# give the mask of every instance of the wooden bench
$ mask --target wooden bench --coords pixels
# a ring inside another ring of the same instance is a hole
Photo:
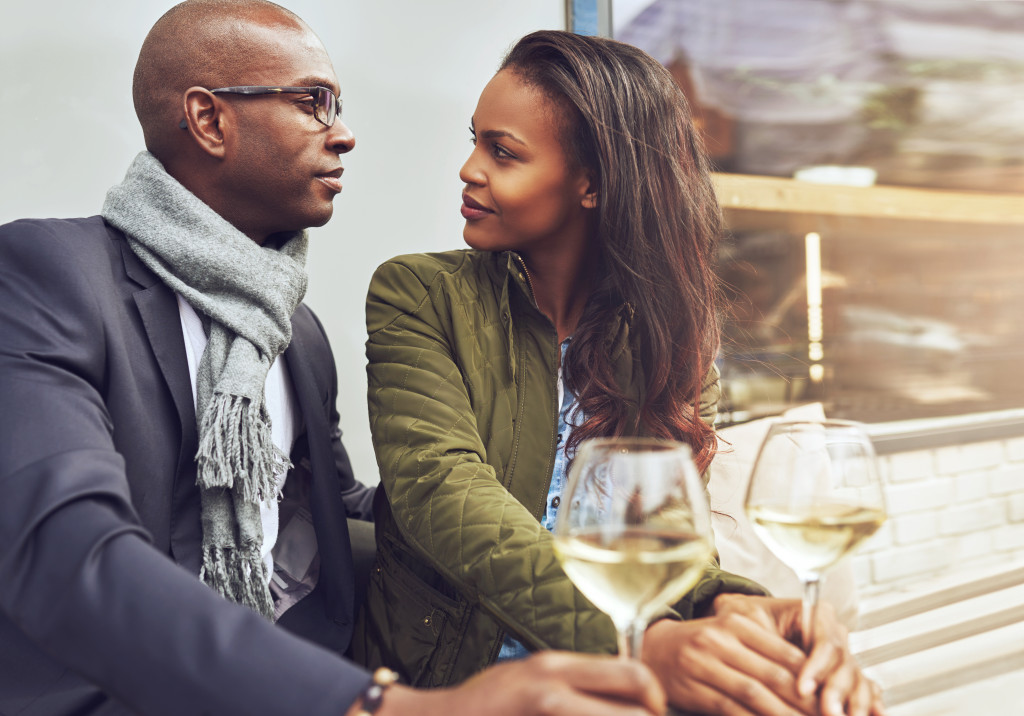
[[[1024,713],[1024,564],[1018,563],[934,583],[908,594],[887,595],[863,600],[857,629],[851,636],[852,648],[864,670],[883,687],[891,716],[1017,716]]]

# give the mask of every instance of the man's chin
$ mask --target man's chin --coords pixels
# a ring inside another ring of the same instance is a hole
[[[326,207],[321,211],[318,214],[309,225],[310,228],[321,227],[327,224],[333,216],[334,209],[333,201],[326,205]]]
[[[333,215],[333,204],[328,204],[327,206],[319,208],[315,212],[311,212],[294,223],[294,228],[289,231],[299,231],[311,228],[317,228],[326,225],[331,219]]]

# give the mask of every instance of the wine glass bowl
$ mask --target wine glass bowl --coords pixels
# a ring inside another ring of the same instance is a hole
[[[862,507],[855,504],[846,504],[837,501],[824,504],[792,507],[766,504],[749,509],[748,515],[763,542],[803,579],[819,575],[855,549],[862,542],[876,532],[885,519],[884,511],[878,508]]]
[[[817,602],[818,583],[823,572],[847,555],[878,530],[886,518],[885,502],[872,444],[862,425],[850,421],[826,420],[822,421],[777,421],[769,429],[755,462],[745,502],[745,511],[759,537],[771,551],[796,572],[804,587],[802,630],[805,650],[809,650],[813,642],[813,624]]]
[[[624,656],[639,657],[644,628],[653,616],[683,596],[698,581],[711,556],[710,515],[702,482],[691,460],[690,447],[676,442],[634,438],[601,438],[582,442],[575,457],[554,529],[556,553],[567,575],[588,599],[611,618],[619,635],[619,652]]]

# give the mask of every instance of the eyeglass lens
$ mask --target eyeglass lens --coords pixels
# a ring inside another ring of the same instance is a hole
[[[320,87],[318,92],[316,108],[316,116],[318,120],[329,127],[333,125],[336,119],[339,107],[339,103],[333,92],[326,88]]]

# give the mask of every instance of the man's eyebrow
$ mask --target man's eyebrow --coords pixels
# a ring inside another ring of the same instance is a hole
[[[338,96],[339,91],[338,88],[333,82],[322,76],[308,76],[297,80],[293,86],[315,86],[328,88]]]

